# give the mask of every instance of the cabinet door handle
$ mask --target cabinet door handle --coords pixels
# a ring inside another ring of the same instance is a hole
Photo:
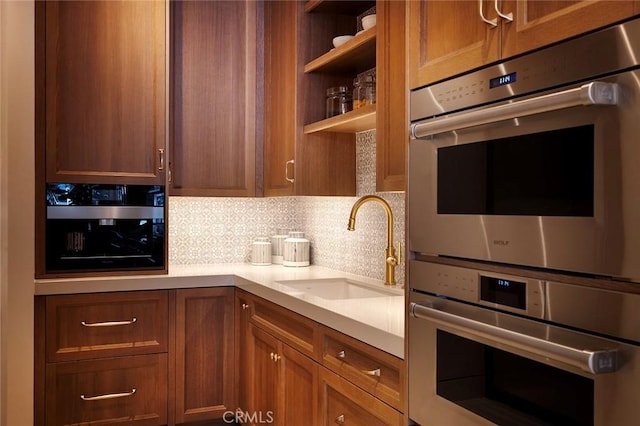
[[[294,184],[295,178],[290,178],[289,175],[289,164],[293,165],[295,164],[295,160],[290,160],[285,163],[285,179],[289,182]]]
[[[338,351],[337,358],[344,359],[346,358],[346,354],[344,350],[343,350],[339,352]]]
[[[106,400],[120,398],[133,396],[136,392],[136,388],[133,388],[130,392],[116,393],[100,395],[89,397],[85,397],[84,393],[79,397],[84,401],[91,401]]]
[[[485,19],[483,8],[483,0],[479,0],[479,14],[483,22],[484,22],[493,27],[497,27],[497,18],[492,19],[490,20],[486,18]]]
[[[500,11],[499,6],[498,4],[499,0],[495,0],[494,6],[495,8],[495,10],[499,17],[500,17],[510,22],[514,21],[513,20],[513,13],[511,12],[505,14]]]
[[[245,303],[241,303],[243,304],[241,306],[243,310],[245,310],[249,308],[249,305]]]
[[[278,362],[281,358],[281,356],[276,353],[271,352],[270,355],[271,360],[275,362]]]
[[[345,421],[345,417],[344,414],[342,414],[337,417],[336,417],[334,421],[336,424],[343,425]]]
[[[162,171],[164,170],[165,154],[165,149],[161,148],[158,149],[159,161],[158,171]]]
[[[378,377],[380,377],[381,373],[380,367],[376,369],[372,370],[361,370],[362,373],[366,375]]]
[[[137,322],[137,318],[133,316],[132,320],[126,321],[118,321],[102,322],[88,323],[84,321],[81,321],[81,325],[85,327],[107,327],[116,326],[131,325]]]

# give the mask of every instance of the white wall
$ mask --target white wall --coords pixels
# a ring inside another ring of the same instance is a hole
[[[0,424],[6,426],[33,425],[33,357],[34,235],[34,37],[34,4],[30,1],[0,1],[0,243]]]

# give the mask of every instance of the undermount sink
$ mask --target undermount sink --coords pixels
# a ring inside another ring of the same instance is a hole
[[[331,278],[327,279],[310,279],[298,280],[276,281],[281,286],[280,290],[288,294],[299,297],[309,296],[313,296],[329,300],[339,300],[383,297],[398,296],[402,296],[402,291],[398,290],[379,288],[360,282],[345,278]]]

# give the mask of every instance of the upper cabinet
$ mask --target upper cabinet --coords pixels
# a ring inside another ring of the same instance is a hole
[[[332,38],[338,34],[355,33],[355,17],[337,17],[331,14],[313,14],[305,12],[305,3],[298,1],[269,1],[264,3],[265,30],[264,51],[265,68],[264,95],[264,194],[268,196],[297,195],[355,195],[355,134],[328,132],[306,134],[303,129],[306,124],[320,120],[325,114],[325,91],[330,87],[352,83],[353,76],[347,78],[343,75],[331,73],[307,73],[303,71],[304,64],[330,50]]]
[[[166,157],[165,145],[166,135],[166,3],[162,1],[141,2],[137,1],[48,1],[36,3],[36,103],[38,158],[43,164],[40,170],[46,170],[45,179],[50,182],[159,184],[165,183]]]
[[[417,88],[484,65],[565,39],[628,18],[640,12],[638,1],[582,1],[518,0],[469,2],[465,1],[423,1],[409,1],[409,67],[410,88]]]
[[[406,69],[405,64],[405,32],[397,29],[405,28],[406,4],[402,2],[372,1],[331,1],[315,0],[305,2],[267,2],[265,17],[265,195],[355,195],[355,132],[377,129],[377,186],[379,191],[405,190],[405,147],[408,137]],[[327,114],[327,89],[344,86],[351,95],[355,77],[375,68],[377,101],[335,116]],[[377,13],[377,24],[364,30],[359,24],[361,16]],[[336,48],[332,43],[333,37],[351,34],[351,39]]]
[[[258,100],[257,86],[261,80],[262,64],[258,40],[262,35],[261,3],[252,0],[242,1],[189,1],[171,2],[171,54],[170,77],[171,84],[170,131],[171,158],[170,163],[170,194],[197,196],[255,196],[257,191],[256,149],[262,147],[257,138]]]

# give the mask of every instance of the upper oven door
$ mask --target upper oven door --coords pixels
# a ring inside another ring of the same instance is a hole
[[[539,113],[522,110],[514,117],[490,122],[492,113],[484,114],[483,124],[446,131],[410,141],[409,160],[409,247],[413,252],[493,261],[630,278],[640,281],[640,263],[634,260],[640,256],[640,205],[637,195],[640,191],[640,148],[636,141],[640,128],[638,117],[640,72],[629,72],[598,80],[604,83],[615,83],[618,95],[617,105],[575,106]],[[451,115],[464,121],[464,114],[482,116],[483,109]],[[523,100],[535,108],[540,94]],[[558,89],[567,92],[578,86]]]

